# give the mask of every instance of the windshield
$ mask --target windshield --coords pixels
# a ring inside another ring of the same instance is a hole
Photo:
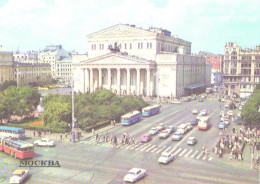
[[[22,177],[18,174],[13,174],[12,177]]]
[[[166,155],[161,155],[161,158],[168,158],[168,156]]]
[[[134,177],[135,173],[133,172],[128,172],[128,175],[133,175]]]

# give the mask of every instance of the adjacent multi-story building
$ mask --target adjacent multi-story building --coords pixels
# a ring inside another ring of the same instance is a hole
[[[139,28],[133,25],[123,24],[119,24],[88,35],[88,58],[78,63],[73,63],[73,77],[75,84],[75,90],[83,92],[94,91],[99,88],[106,88],[120,95],[139,95],[152,96],[179,97],[188,94],[202,91],[210,82],[210,65],[206,64],[204,57],[191,54],[191,42],[172,36],[170,31],[164,29],[151,27],[148,29]]]
[[[56,63],[58,61],[60,61],[64,59],[65,58],[69,57],[69,55],[67,51],[62,48],[62,45],[49,45],[51,46],[46,46],[46,48],[40,52],[39,51],[38,59],[39,63],[47,63],[51,65],[51,73],[53,78],[56,79],[57,79],[56,70],[57,72]]]
[[[13,54],[14,60],[14,61],[18,62],[27,63],[37,63],[38,61],[38,53],[37,51],[29,50],[31,51],[24,52],[20,52],[18,51]]]
[[[71,84],[71,79],[72,75],[71,68],[72,62],[72,58],[71,56],[66,58],[65,58],[61,60],[55,62],[55,70],[56,68],[55,75],[55,79],[62,83],[69,84]]]
[[[51,80],[51,68],[50,64],[46,63],[29,63],[15,62],[13,63],[14,73],[14,78],[13,76],[14,81],[16,81],[18,86],[19,86],[32,83],[36,83],[38,84],[46,82]]]
[[[224,57],[223,72],[224,76],[224,87],[225,93],[231,96],[247,97],[251,95],[256,85],[260,79],[260,46],[258,46],[254,49],[246,49],[248,48],[242,49],[237,43],[229,42],[225,44]]]
[[[10,81],[13,80],[13,53],[4,49],[0,44],[0,84],[1,84],[6,81]]]

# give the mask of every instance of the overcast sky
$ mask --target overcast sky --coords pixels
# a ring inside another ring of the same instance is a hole
[[[64,49],[68,50],[75,50],[81,53],[85,53],[88,49],[87,40],[87,35],[119,23],[128,24],[135,24],[137,27],[148,28],[149,26],[158,27],[171,31],[172,35],[178,35],[179,38],[192,42],[192,53],[196,53],[202,50],[219,54],[223,53],[225,43],[229,41],[233,41],[244,47],[252,48],[256,45],[260,44],[260,0],[154,0],[0,0],[0,45],[9,50],[16,51],[18,47],[20,51],[35,50],[40,50],[44,49],[46,45],[55,44],[62,44]]]

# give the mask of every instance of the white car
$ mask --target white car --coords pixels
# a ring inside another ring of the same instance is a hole
[[[197,115],[196,119],[199,120],[202,118],[202,114],[200,113],[201,114]]]
[[[166,164],[174,160],[174,155],[172,153],[164,152],[163,152],[159,158],[158,161],[160,163]]]
[[[156,128],[160,131],[165,129],[166,128],[164,124],[162,123],[158,124],[158,126]]]
[[[135,182],[139,180],[145,176],[146,174],[146,170],[144,169],[137,168],[133,168],[130,170],[129,171],[126,175],[125,174],[124,181],[129,182]]]
[[[150,129],[149,133],[152,135],[156,135],[158,133],[158,129],[155,127],[154,127]]]
[[[239,106],[239,110],[242,111],[243,106]]]
[[[26,178],[28,176],[29,172],[28,170],[18,169],[20,170],[15,170],[12,175],[9,182],[13,184],[13,183],[18,184],[22,183]]]
[[[224,123],[228,125],[230,124],[228,123],[230,123],[228,118],[224,118]]]
[[[231,110],[226,113],[230,116],[232,116],[234,114],[232,110]]]
[[[205,116],[209,113],[206,112],[208,111],[204,109],[205,110],[203,110],[199,113],[203,116]]]
[[[34,145],[37,146],[55,146],[55,142],[50,140],[51,139],[44,138],[43,139],[34,141]]]
[[[194,115],[198,114],[198,110],[197,109],[193,109],[192,112],[192,114],[196,114]]]
[[[162,131],[159,135],[159,138],[166,138],[170,136],[170,131],[166,130]]]
[[[229,108],[229,105],[227,104],[225,104],[225,108]]]
[[[184,136],[180,133],[179,132],[175,132],[172,137],[173,142],[174,141],[178,141],[182,139],[183,137]]]
[[[182,103],[178,100],[174,100],[170,102],[173,104],[180,104]]]
[[[171,133],[170,134],[174,132],[175,132],[175,127],[173,126],[169,126],[165,129],[167,130]]]
[[[197,143],[197,139],[194,137],[189,137],[187,140],[187,144],[189,145],[193,145]]]

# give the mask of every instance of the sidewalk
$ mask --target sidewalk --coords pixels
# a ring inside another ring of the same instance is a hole
[[[97,133],[99,133],[107,131],[112,129],[120,125],[120,123],[116,123],[115,126],[111,125],[104,127],[101,128],[94,131],[94,134],[91,133],[93,132],[87,132],[81,131],[81,135],[80,140],[76,140],[76,142],[82,141],[93,136]],[[67,134],[67,138],[65,137],[65,133],[59,134],[61,133],[52,133],[50,134],[48,133],[44,135],[42,131],[41,138],[48,138],[55,141],[59,141],[61,140],[60,135],[62,135],[62,141],[66,142],[70,142],[71,140],[71,134],[70,136],[68,132]],[[34,138],[39,139],[37,132],[35,134],[35,138],[33,134],[34,131],[32,130],[25,130],[25,136],[29,138]]]

